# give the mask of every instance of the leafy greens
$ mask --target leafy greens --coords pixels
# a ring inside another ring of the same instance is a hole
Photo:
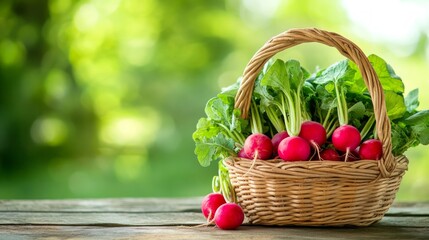
[[[256,79],[251,102],[250,119],[241,119],[239,110],[234,108],[234,99],[241,80],[226,88],[215,97],[208,101],[205,109],[206,117],[199,120],[193,138],[196,144],[195,152],[201,165],[207,166],[213,161],[236,155],[242,146],[246,137],[253,132],[263,133],[271,137],[278,132],[286,131],[292,136],[299,135],[301,123],[306,120],[311,120],[319,122],[325,127],[329,137],[336,127],[347,123],[351,124],[360,130],[362,139],[376,138],[374,110],[370,96],[357,65],[349,60],[344,60],[311,74],[301,66],[299,62],[295,60],[283,61],[278,59],[268,61]],[[418,89],[412,90],[404,98],[404,85],[400,77],[396,75],[392,67],[381,58],[371,54],[368,58],[375,70],[382,86],[385,97],[385,102],[388,116],[392,126],[392,152],[395,156],[403,154],[408,148],[422,144],[429,144],[429,110],[418,111]]]

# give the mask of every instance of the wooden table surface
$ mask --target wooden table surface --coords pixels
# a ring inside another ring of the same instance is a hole
[[[243,225],[236,230],[230,231],[220,230],[212,226],[200,226],[206,222],[200,211],[200,203],[202,198],[184,198],[174,199],[147,198],[143,199],[102,199],[80,200],[0,200],[0,239],[16,239],[20,240],[33,239],[429,239],[429,203],[395,203],[394,205],[380,222],[368,227],[343,227],[339,228],[327,227],[271,227]]]

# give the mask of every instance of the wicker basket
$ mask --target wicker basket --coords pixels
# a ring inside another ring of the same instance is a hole
[[[377,135],[383,144],[383,156],[380,161],[368,160],[362,160],[351,162],[323,161],[286,162],[279,160],[259,160],[251,161],[243,159],[230,157],[222,161],[228,170],[232,187],[235,191],[237,201],[242,207],[246,216],[251,224],[270,225],[332,226],[342,226],[346,225],[367,226],[380,220],[390,207],[394,199],[403,175],[407,169],[408,161],[405,156],[394,157],[392,154],[390,121],[387,116],[383,91],[377,75],[363,52],[354,43],[338,34],[318,29],[291,29],[272,38],[254,55],[246,67],[243,76],[242,83],[236,97],[235,106],[242,110],[242,117],[246,118],[248,113],[255,79],[265,63],[275,54],[290,47],[307,42],[318,42],[335,48],[342,54],[357,64],[361,72],[372,99],[375,114]]]

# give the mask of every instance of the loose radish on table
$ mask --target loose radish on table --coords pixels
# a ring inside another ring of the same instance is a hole
[[[217,209],[222,205],[226,203],[226,202],[222,194],[218,193],[210,193],[203,198],[201,206],[201,209],[204,216],[208,221],[211,221],[214,217]]]
[[[361,159],[374,160],[379,160],[382,156],[382,144],[380,140],[374,139],[370,139],[365,141],[360,145],[359,151],[359,155]]]
[[[300,137],[296,136],[292,136],[292,137],[285,138],[285,139],[281,141],[278,147],[278,154],[280,158],[286,161],[303,161],[308,160],[310,156],[311,150],[309,143],[304,139]]]
[[[263,134],[259,133],[255,133],[250,135],[246,138],[243,148],[245,154],[248,158],[253,159],[255,158],[264,160],[269,159],[272,157],[273,150],[273,146],[270,138],[267,136]]]
[[[238,228],[243,222],[244,220],[244,214],[242,209],[238,204],[234,203],[227,203],[222,205],[216,210],[216,212],[214,218],[216,226],[221,229],[226,230],[230,230]]]

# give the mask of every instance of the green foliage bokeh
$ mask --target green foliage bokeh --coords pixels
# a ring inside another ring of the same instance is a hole
[[[273,35],[294,27],[317,27],[340,33],[356,42],[367,54],[376,53],[392,64],[398,75],[403,78],[407,92],[418,86],[423,94],[428,88],[428,55],[423,53],[429,49],[427,39],[429,32],[422,30],[418,40],[410,46],[407,54],[398,54],[391,49],[397,46],[366,38],[354,26],[341,1],[225,1],[85,0],[60,0],[20,1],[6,0],[0,3],[0,167],[0,198],[92,198],[101,197],[192,196],[205,194],[211,190],[211,177],[216,174],[217,166],[203,168],[199,165],[193,152],[194,146],[191,135],[199,118],[203,116],[205,103],[222,88],[236,81],[253,53]],[[425,179],[429,168],[427,148],[418,147],[409,151],[410,165],[397,198],[401,200],[429,200],[429,185]],[[278,56],[286,58],[296,58],[308,69],[327,66],[343,57],[332,49],[314,44],[294,47]],[[421,94],[421,108],[429,110],[429,95]]]

